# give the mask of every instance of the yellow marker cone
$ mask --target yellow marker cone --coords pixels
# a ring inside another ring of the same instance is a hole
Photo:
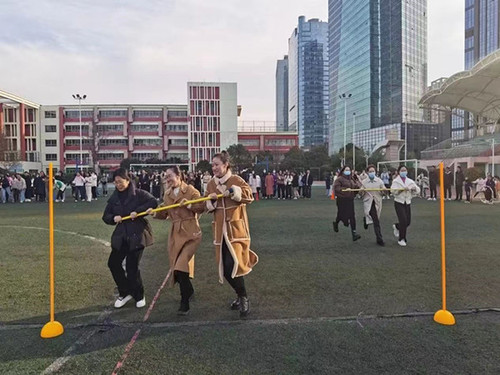
[[[41,331],[41,338],[54,338],[64,333],[64,329],[61,323],[54,320],[54,226],[53,203],[53,164],[49,162],[49,192],[48,196],[49,202],[49,259],[50,287],[50,321],[44,325]]]
[[[444,167],[442,161],[439,166],[440,168],[440,194],[441,228],[441,252],[442,274],[442,309],[437,311],[434,316],[434,321],[440,324],[447,325],[455,325],[455,319],[451,312],[446,309],[446,270],[445,247],[445,232],[444,199]]]

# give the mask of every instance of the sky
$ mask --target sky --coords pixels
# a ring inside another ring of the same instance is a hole
[[[0,89],[41,104],[73,104],[72,93],[87,94],[87,104],[185,104],[187,100],[187,81],[238,82],[238,104],[243,105],[242,121],[275,121],[275,77],[276,61],[287,54],[288,39],[296,26],[299,15],[328,21],[328,0],[142,0],[36,0],[0,0],[0,23],[2,31],[0,38]],[[428,0],[428,82],[463,70],[464,20],[464,0]]]

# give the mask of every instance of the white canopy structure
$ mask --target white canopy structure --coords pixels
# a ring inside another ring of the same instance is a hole
[[[420,107],[427,108],[446,107],[450,110],[454,108],[465,110],[486,119],[487,122],[492,122],[496,123],[500,118],[500,50],[497,50],[480,61],[470,70],[457,73],[445,80],[441,86],[426,93],[421,99],[419,103]]]

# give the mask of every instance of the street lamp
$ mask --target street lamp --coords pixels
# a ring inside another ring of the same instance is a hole
[[[407,135],[408,121],[408,114],[405,114],[405,151],[404,158],[406,163],[407,157],[407,148],[408,144],[407,141],[408,133]]]
[[[344,136],[343,161],[343,166],[345,166],[346,160],[346,125],[347,109],[346,104],[347,106],[347,99],[351,98],[352,94],[348,94],[344,93],[338,97],[342,100],[344,100]]]
[[[82,97],[80,94],[73,94],[72,97],[76,100],[78,100],[79,112],[79,122],[80,142],[80,162],[82,166],[83,164],[83,150],[82,145],[83,141],[82,132],[82,125],[81,106],[81,101],[86,99],[87,96],[84,94]]]
[[[356,113],[354,111],[353,116],[353,122],[352,139],[352,143],[353,161],[353,168],[355,171],[355,154],[356,154],[354,138],[355,128]]]

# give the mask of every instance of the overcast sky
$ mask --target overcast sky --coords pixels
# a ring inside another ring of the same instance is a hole
[[[42,104],[69,104],[73,93],[88,94],[88,103],[163,103],[186,104],[186,81],[225,81],[238,83],[238,103],[243,106],[243,120],[275,120],[275,74],[276,60],[287,54],[287,41],[297,23],[298,16],[328,20],[327,0],[105,0],[0,0],[0,89]],[[464,0],[428,0],[429,81],[463,70],[464,20]]]

